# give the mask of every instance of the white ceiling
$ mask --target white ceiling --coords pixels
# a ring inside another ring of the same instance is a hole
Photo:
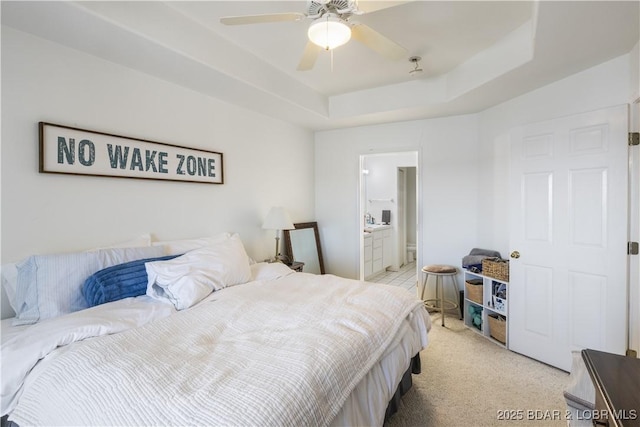
[[[403,1],[373,3],[379,10],[353,18],[393,40],[407,50],[406,58],[394,61],[385,58],[353,39],[333,52],[322,52],[312,71],[295,71],[307,40],[306,31],[310,21],[287,22],[232,26],[220,25],[220,17],[287,12],[306,12],[306,1],[250,1],[36,2],[2,1],[2,24],[7,25],[184,86],[232,103],[315,130],[476,112],[610,59],[629,52],[639,40],[640,14],[638,1],[494,1]],[[414,55],[422,56],[420,66],[424,71],[418,77],[408,74],[413,67],[408,58]]]
[[[322,52],[314,69],[307,72],[296,72],[297,64],[307,40],[306,33],[311,20],[292,22],[231,26],[220,25],[219,18],[225,16],[305,11],[306,1],[242,2],[182,2],[170,3],[174,8],[308,86],[325,95],[332,95],[407,81],[412,77],[407,72],[414,67],[407,59],[414,54],[425,58],[420,64],[427,76],[433,77],[446,73],[473,55],[485,49],[530,19],[533,9],[530,2],[409,2],[356,17],[357,21],[365,24],[386,36],[407,49],[407,54],[402,60],[394,61],[385,58],[354,40],[333,52],[333,71],[330,52]]]

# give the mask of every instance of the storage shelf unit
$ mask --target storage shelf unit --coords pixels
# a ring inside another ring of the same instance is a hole
[[[508,288],[509,290],[508,282],[503,281],[478,273],[474,273],[467,270],[463,270],[465,283],[464,298],[464,321],[466,326],[501,346],[508,348]],[[472,295],[469,294],[467,282],[471,282],[475,281],[482,284],[482,302],[471,299]],[[470,306],[476,311],[481,311],[480,317],[481,321],[480,326],[474,325],[474,317],[471,313]],[[498,323],[494,320],[490,322],[489,316],[496,318],[504,319],[504,322]],[[502,328],[503,332],[497,329],[492,334],[491,327],[492,323],[497,328]],[[504,336],[504,342],[499,341],[495,336]],[[495,295],[500,291],[499,295]]]

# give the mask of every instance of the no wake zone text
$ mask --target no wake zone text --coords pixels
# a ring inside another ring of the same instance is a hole
[[[128,169],[134,171],[168,174],[171,168],[177,175],[185,175],[207,177],[216,177],[216,159],[176,153],[175,158],[171,158],[168,152],[111,144],[107,143],[106,149],[109,160],[109,166],[113,169]],[[68,142],[64,137],[59,136],[57,140],[57,163],[74,165],[76,159],[83,166],[92,167],[96,161],[96,146],[91,140],[85,139],[78,142],[76,152],[76,142],[74,138],[69,138]]]

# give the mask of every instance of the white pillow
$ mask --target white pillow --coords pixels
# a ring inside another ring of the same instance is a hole
[[[264,262],[260,262],[251,265],[251,281],[264,280],[271,280],[286,276],[295,272],[290,268],[284,264],[279,262],[270,263]]]
[[[151,243],[152,246],[164,246],[164,255],[171,255],[182,254],[200,248],[213,245],[219,242],[225,241],[231,237],[230,233],[225,232],[215,236],[167,241],[156,241]]]
[[[158,257],[163,255],[163,248],[161,247],[145,246],[147,247],[139,247],[135,248],[131,247],[116,248],[110,249],[102,249],[97,252],[98,271],[108,267],[136,260],[148,258]]]
[[[212,245],[190,251],[183,255],[171,260],[150,262],[145,264],[148,277],[147,295],[165,302],[170,302],[179,310],[188,308],[201,300],[215,290],[238,284],[245,283],[251,279],[251,269],[249,263],[249,259],[238,235],[234,234],[227,239]]]
[[[42,255],[31,256],[17,264],[17,286],[15,298],[15,304],[16,318],[12,324],[17,325],[29,324],[88,308],[87,304],[82,293],[82,287],[87,278],[94,273],[104,268],[121,263],[146,258],[156,257],[162,255],[162,248],[149,246],[140,248],[117,248],[75,253]]]

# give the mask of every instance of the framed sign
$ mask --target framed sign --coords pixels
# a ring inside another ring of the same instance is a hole
[[[54,173],[178,181],[219,184],[223,184],[223,153],[195,149],[145,140],[114,135],[43,122],[39,122],[40,163],[39,168],[40,173]]]

